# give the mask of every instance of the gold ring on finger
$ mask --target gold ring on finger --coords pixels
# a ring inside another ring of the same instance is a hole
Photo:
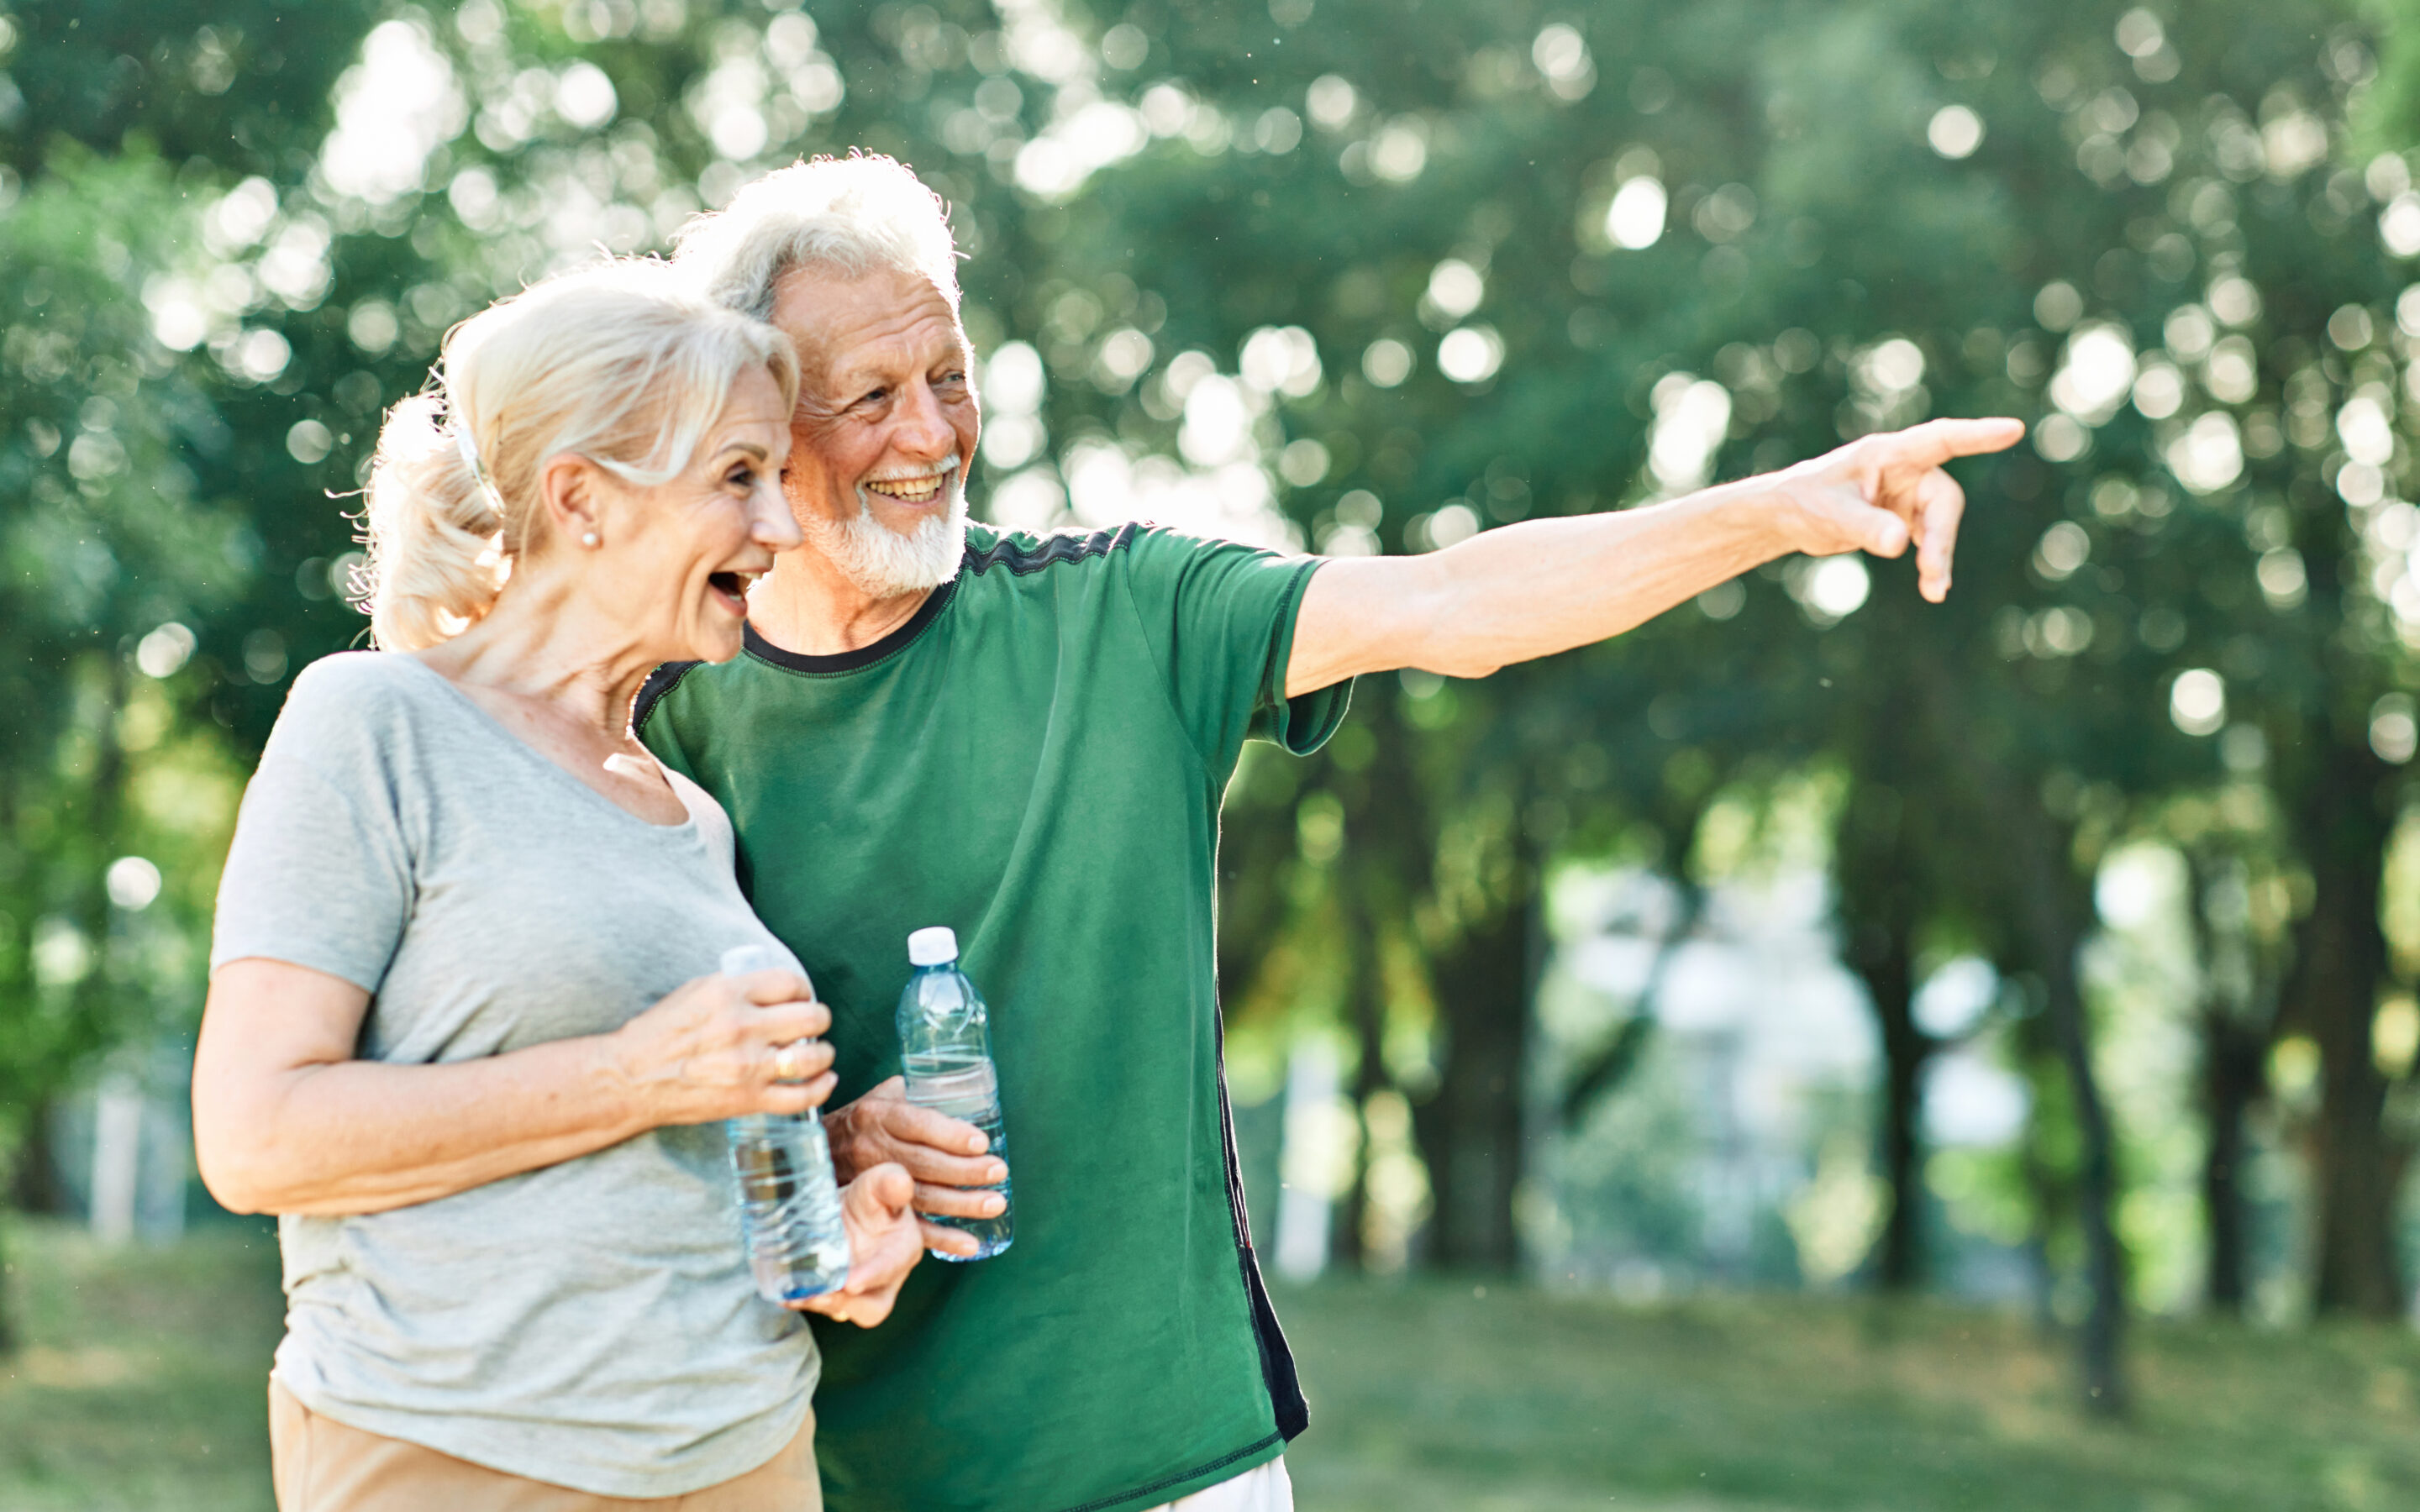
[[[803,1042],[795,1041],[776,1047],[773,1058],[774,1080],[782,1082],[794,1082],[799,1080],[801,1069],[799,1062]]]

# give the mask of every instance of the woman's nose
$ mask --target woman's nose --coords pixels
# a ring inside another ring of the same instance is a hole
[[[758,488],[751,534],[752,539],[776,552],[787,551],[802,544],[804,535],[782,486],[777,479]]]

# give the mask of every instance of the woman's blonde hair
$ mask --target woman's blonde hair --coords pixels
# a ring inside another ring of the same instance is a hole
[[[715,304],[660,261],[628,260],[554,276],[489,307],[449,332],[430,390],[398,403],[385,418],[366,491],[365,563],[354,575],[351,596],[371,617],[373,644],[387,650],[420,649],[457,635],[488,613],[545,516],[538,496],[543,465],[563,454],[578,455],[642,487],[660,485],[682,473],[747,369],[765,367],[794,406],[799,378],[794,347],[775,328]]]

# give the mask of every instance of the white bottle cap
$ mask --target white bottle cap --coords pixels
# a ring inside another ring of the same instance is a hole
[[[908,951],[911,964],[921,967],[949,963],[957,960],[958,949],[954,931],[950,928],[936,926],[917,930],[908,936]]]

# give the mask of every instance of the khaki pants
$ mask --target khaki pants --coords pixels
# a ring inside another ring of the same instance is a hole
[[[684,1495],[631,1500],[580,1491],[481,1466],[423,1446],[354,1428],[312,1412],[272,1379],[270,1389],[273,1486],[279,1512],[821,1512],[820,1485],[813,1450],[814,1420],[812,1412],[794,1439],[764,1466],[721,1483]]]

